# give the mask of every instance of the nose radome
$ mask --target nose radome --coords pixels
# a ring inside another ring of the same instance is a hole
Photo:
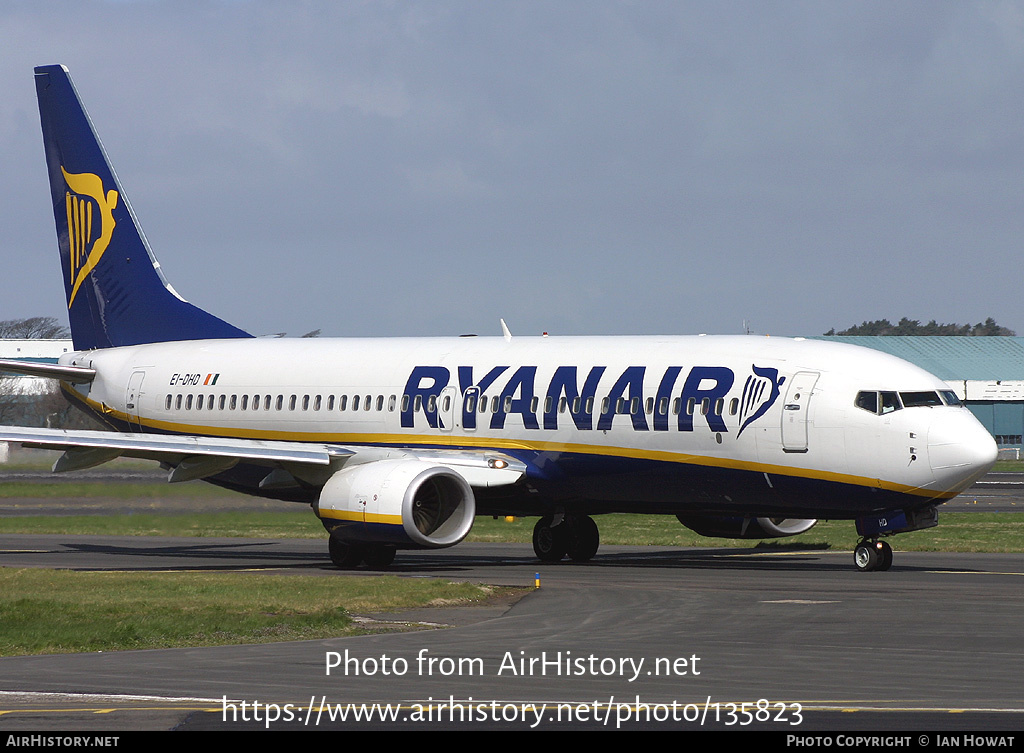
[[[949,410],[935,409],[929,426],[928,437],[928,457],[938,486],[947,491],[958,493],[967,488],[991,469],[997,457],[997,446],[992,436],[968,410]]]

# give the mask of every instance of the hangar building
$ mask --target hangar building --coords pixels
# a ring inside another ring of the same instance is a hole
[[[1000,448],[1021,448],[1024,435],[1024,337],[918,336],[820,336],[812,339],[839,341],[862,346],[888,353],[920,366],[947,382],[957,395],[994,436]]]

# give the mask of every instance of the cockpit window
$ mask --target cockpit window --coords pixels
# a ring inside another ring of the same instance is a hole
[[[881,409],[880,413],[883,415],[898,410],[902,407],[897,396],[897,393],[884,391],[880,392],[881,400]]]
[[[878,413],[878,393],[873,391],[862,391],[857,394],[855,402],[856,407],[860,408],[874,414]]]
[[[922,391],[920,392],[901,392],[900,397],[904,406],[908,408],[912,407],[927,406],[940,406],[942,403],[937,393],[933,391]]]
[[[868,412],[883,415],[905,408],[940,406],[944,405],[961,406],[961,402],[953,391],[924,391],[902,392],[898,393],[893,391],[859,391],[855,400],[855,406]]]

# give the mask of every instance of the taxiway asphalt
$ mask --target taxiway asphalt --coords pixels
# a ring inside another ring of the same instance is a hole
[[[431,610],[401,617],[453,626],[446,629],[304,642],[209,648],[0,658],[0,729],[219,729],[227,727],[295,729],[361,726],[400,729],[634,727],[654,728],[753,727],[790,731],[853,729],[1019,729],[1024,721],[1020,616],[1024,611],[1024,555],[897,552],[892,571],[857,573],[850,553],[605,546],[590,564],[539,565],[527,544],[463,544],[453,549],[401,555],[390,572],[411,577],[441,577],[531,587],[538,572],[542,584],[506,610]],[[0,538],[0,566],[91,569],[172,569],[341,575],[325,561],[322,541],[5,535]],[[354,708],[374,702],[389,703],[394,720],[353,721]]]

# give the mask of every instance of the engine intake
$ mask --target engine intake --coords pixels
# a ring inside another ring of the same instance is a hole
[[[795,535],[805,532],[815,525],[816,519],[751,518],[735,517],[720,517],[704,515],[681,515],[676,516],[680,523],[703,536],[743,539],[775,538]]]
[[[345,542],[392,544],[399,548],[440,548],[452,546],[462,541],[471,529],[475,513],[475,499],[470,486],[462,476],[450,468],[415,459],[389,459],[347,466],[333,475],[324,486],[314,509],[333,537]]]

